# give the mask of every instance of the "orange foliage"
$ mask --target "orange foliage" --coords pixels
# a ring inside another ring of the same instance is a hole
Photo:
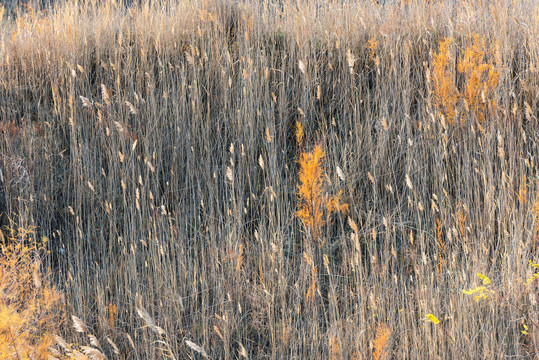
[[[303,142],[304,132],[301,122],[297,121],[296,122],[296,126],[295,135],[298,146],[301,146]]]
[[[500,75],[499,71],[495,69],[491,63],[486,62],[486,44],[484,39],[480,39],[478,35],[473,35],[473,43],[466,48],[464,58],[459,62],[458,71],[466,76],[466,86],[464,90],[463,97],[467,104],[471,112],[481,124],[486,119],[489,104],[493,109],[496,104],[492,98],[497,87]]]
[[[0,230],[0,240],[2,240],[0,259],[0,359],[48,359],[50,355],[49,347],[55,344],[54,335],[57,325],[56,317],[57,307],[60,297],[59,293],[42,278],[40,273],[42,245],[32,244],[31,231],[17,229],[16,234],[7,239]]]
[[[456,107],[458,102],[459,94],[454,82],[455,77],[450,70],[450,60],[449,47],[451,43],[451,38],[445,38],[439,45],[439,52],[434,56],[433,77],[434,88],[433,92],[435,104],[440,110],[450,125],[454,125],[456,114]]]
[[[367,45],[366,47],[368,51],[369,59],[371,61],[375,64],[376,67],[378,67],[380,63],[380,61],[377,55],[378,43],[375,36],[372,37],[372,38],[368,40]]]
[[[535,220],[535,244],[538,244],[539,242],[539,238],[538,240],[539,234],[539,195],[538,198],[535,202],[533,207],[532,212],[534,216]]]
[[[494,99],[495,91],[498,85],[500,74],[499,70],[488,60],[489,56],[485,40],[480,39],[478,35],[473,35],[471,43],[465,48],[464,57],[459,60],[457,68],[458,72],[464,75],[464,89],[459,92],[455,83],[456,75],[451,69],[449,47],[451,43],[451,38],[445,38],[439,45],[439,52],[434,57],[432,72],[434,104],[440,111],[450,125],[454,125],[457,114],[458,103],[461,99],[466,106],[467,113],[481,124],[487,119],[490,109],[497,107]],[[461,124],[465,121],[466,117],[462,116]]]
[[[296,212],[296,216],[302,221],[305,229],[312,239],[319,239],[322,229],[333,212],[347,212],[348,208],[348,204],[342,204],[342,190],[337,196],[328,196],[326,191],[325,173],[322,164],[322,160],[325,154],[321,146],[319,145],[310,153],[302,153],[299,162],[300,169],[299,174],[298,194],[299,202],[299,208]]]
[[[339,338],[330,335],[328,339],[328,347],[330,352],[329,357],[330,360],[342,359],[343,358],[341,342]]]
[[[391,334],[391,330],[385,326],[380,326],[382,327],[377,327],[376,332],[376,336],[373,344],[374,348],[374,352],[373,356],[374,360],[381,360],[387,358],[387,349]]]

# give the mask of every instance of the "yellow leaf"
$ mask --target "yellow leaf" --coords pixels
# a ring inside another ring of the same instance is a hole
[[[482,280],[484,285],[487,285],[491,283],[491,280],[486,276],[479,273],[477,274]]]
[[[429,321],[434,323],[435,324],[439,324],[440,322],[438,318],[432,314],[427,314],[426,316],[427,320],[425,321]]]

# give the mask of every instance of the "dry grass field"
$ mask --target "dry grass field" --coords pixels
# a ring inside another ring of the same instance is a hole
[[[0,7],[0,327],[0,359],[539,359],[539,163],[539,3],[533,0],[458,0],[346,1],[316,0],[246,2],[222,0],[157,1],[126,4],[103,0],[57,2],[53,7]]]

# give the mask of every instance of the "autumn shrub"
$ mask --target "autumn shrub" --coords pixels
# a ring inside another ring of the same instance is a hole
[[[320,238],[323,227],[329,220],[332,214],[338,212],[346,213],[349,205],[342,203],[342,190],[338,194],[332,196],[328,195],[327,182],[325,176],[325,171],[322,162],[325,154],[321,145],[317,145],[312,152],[308,152],[302,153],[299,162],[298,203],[298,209],[296,215],[302,223],[307,235],[311,239],[324,241]]]
[[[464,56],[460,60],[458,66],[458,71],[465,76],[465,87],[461,95],[472,116],[481,124],[487,119],[490,113],[496,108],[495,91],[497,88],[500,76],[500,73],[494,64],[492,58],[491,48],[487,46],[486,40],[475,33],[464,51]]]
[[[496,107],[495,93],[500,77],[500,71],[493,60],[492,48],[487,45],[486,40],[475,34],[465,40],[465,47],[463,55],[459,56],[455,47],[451,52],[452,38],[446,38],[439,42],[438,52],[433,56],[431,72],[432,86],[432,93],[435,106],[450,125],[455,125],[456,120],[459,116],[463,125],[467,118],[476,119],[481,126]],[[457,86],[461,77],[463,85]]]
[[[439,45],[439,51],[434,57],[432,74],[433,88],[433,94],[435,105],[441,112],[447,122],[452,125],[455,123],[455,119],[457,112],[457,105],[459,97],[459,94],[455,84],[455,79],[454,72],[451,68],[451,59],[452,59],[449,47],[452,41],[450,38],[445,38]]]
[[[48,359],[50,354],[49,348],[56,343],[54,336],[59,326],[59,318],[58,314],[60,295],[47,277],[42,275],[42,259],[45,254],[44,246],[46,239],[42,242],[35,241],[31,230],[19,228],[10,232],[6,235],[2,234],[2,242],[0,256],[0,359]]]
[[[376,333],[373,345],[374,348],[373,357],[374,360],[381,360],[388,359],[388,350],[391,334],[391,330],[387,326],[381,325],[376,328]]]

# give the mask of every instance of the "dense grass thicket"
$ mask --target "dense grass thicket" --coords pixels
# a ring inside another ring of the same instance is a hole
[[[29,6],[0,11],[0,205],[3,249],[0,256],[0,353],[7,357],[121,359],[201,358],[302,359],[529,359],[539,357],[538,258],[539,181],[536,161],[539,148],[539,3],[533,0],[395,1],[383,4],[367,1],[232,2],[223,0],[179,1],[125,4],[99,0],[56,3],[52,9]]]

